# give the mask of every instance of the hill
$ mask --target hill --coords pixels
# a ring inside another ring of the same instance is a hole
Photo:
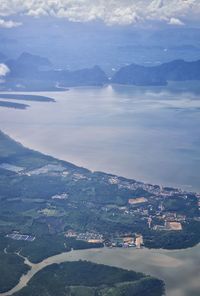
[[[101,86],[108,83],[131,85],[136,85],[147,86],[145,85],[157,86],[166,85],[168,81],[177,81],[200,80],[200,60],[191,62],[187,62],[183,60],[176,60],[156,66],[147,67],[142,65],[133,64],[120,68],[110,80],[104,71],[98,66],[71,71],[63,69],[57,70],[52,68],[51,63],[48,59],[27,53],[22,53],[17,60],[8,60],[5,64],[9,67],[10,71],[6,78],[6,82],[1,84],[1,90],[30,91],[59,90],[66,89],[67,87],[84,86]]]
[[[51,265],[38,272],[31,280],[27,286],[17,293],[13,294],[16,296],[23,296],[27,295],[34,296],[38,295],[38,291],[41,296],[47,295],[52,296],[56,295],[63,296],[73,295],[76,296],[110,296],[108,295],[117,296],[141,296],[145,295],[152,296],[161,296],[164,292],[164,285],[162,281],[133,271],[128,271],[123,269],[82,261],[76,262],[69,262]]]
[[[71,71],[67,70],[56,70],[52,68],[51,63],[47,58],[42,57],[28,53],[23,53],[15,60],[8,60],[5,62],[8,67],[10,71],[6,78],[6,82],[1,85],[1,90],[41,91],[48,90],[48,91],[55,90],[60,90],[69,86],[93,86],[102,85],[108,82],[108,78],[104,72],[99,66],[95,66],[91,68],[86,68],[84,69]]]
[[[112,83],[124,84],[131,85],[166,85],[168,81],[179,81],[196,80],[200,80],[200,60],[192,62],[187,62],[183,60],[174,60],[174,61],[167,63],[162,64],[158,66],[149,67],[141,66],[136,64],[132,64],[128,66],[122,68],[117,72],[115,74],[112,79]]]

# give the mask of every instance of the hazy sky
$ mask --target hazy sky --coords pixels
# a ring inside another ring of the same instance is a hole
[[[0,27],[8,29],[14,27],[24,25],[20,20],[20,16],[27,15],[31,17],[51,16],[61,18],[66,18],[67,20],[74,21],[85,22],[95,20],[101,20],[107,24],[118,24],[122,25],[135,24],[146,24],[154,22],[161,22],[167,25],[180,26],[188,26],[195,23],[198,25],[200,17],[200,0],[0,0]],[[18,16],[19,20],[16,21],[16,16]]]

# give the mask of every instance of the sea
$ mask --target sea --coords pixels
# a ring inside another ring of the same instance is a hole
[[[154,184],[177,187],[190,191],[200,191],[200,82],[184,82],[172,83],[165,87],[149,87],[110,85],[102,87],[87,87],[71,88],[67,91],[30,93],[37,95],[44,95],[54,98],[57,102],[36,102],[18,101],[31,105],[27,110],[22,110],[0,107],[0,129],[24,145],[28,147],[87,168],[93,171],[102,171]]]
[[[30,94],[47,96],[55,99],[55,102],[41,102],[19,101],[31,105],[26,110],[22,110],[0,107],[0,129],[25,146],[87,168],[93,171],[102,171],[154,184],[177,187],[190,191],[200,191],[200,83],[194,82],[169,82],[168,86],[158,87],[149,87],[110,85],[102,87],[81,87],[55,92],[34,92]],[[84,259],[143,272],[163,279],[166,284],[167,296],[200,296],[200,252],[199,245],[191,249],[174,251],[158,250],[107,249],[74,251],[67,254],[61,254],[48,259],[34,267],[34,271],[54,262]],[[21,280],[18,288],[22,286],[32,275],[32,271]]]

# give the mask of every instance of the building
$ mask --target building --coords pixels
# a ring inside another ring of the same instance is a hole
[[[143,236],[141,235],[136,235],[135,244],[138,249],[140,249],[143,244]]]
[[[138,197],[136,198],[132,198],[128,200],[129,205],[135,205],[145,203],[149,201],[144,197]]]
[[[182,229],[182,224],[179,222],[165,221],[165,225],[156,225],[152,228],[155,230],[166,231],[181,231]]]
[[[152,226],[152,218],[150,216],[148,219],[148,224],[149,230]]]
[[[182,230],[182,224],[179,222],[166,222],[166,226],[167,230],[179,231]]]
[[[103,243],[103,239],[88,239],[88,241],[86,242],[91,243],[98,244],[99,243]]]
[[[77,237],[77,233],[76,232],[72,230],[68,230],[66,234],[65,232],[65,237],[76,238]]]
[[[123,245],[129,247],[135,246],[134,239],[133,237],[124,237],[123,240]]]

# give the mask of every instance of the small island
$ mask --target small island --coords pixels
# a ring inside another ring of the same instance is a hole
[[[37,95],[21,94],[15,94],[17,93],[11,94],[7,94],[1,93],[0,95],[0,99],[11,100],[19,100],[28,101],[45,102],[55,102],[55,100],[49,97],[45,96]],[[13,102],[12,104],[14,104]]]
[[[23,110],[28,109],[26,108],[30,107],[29,105],[25,104],[18,103],[12,102],[0,101],[0,107],[11,108]]]

